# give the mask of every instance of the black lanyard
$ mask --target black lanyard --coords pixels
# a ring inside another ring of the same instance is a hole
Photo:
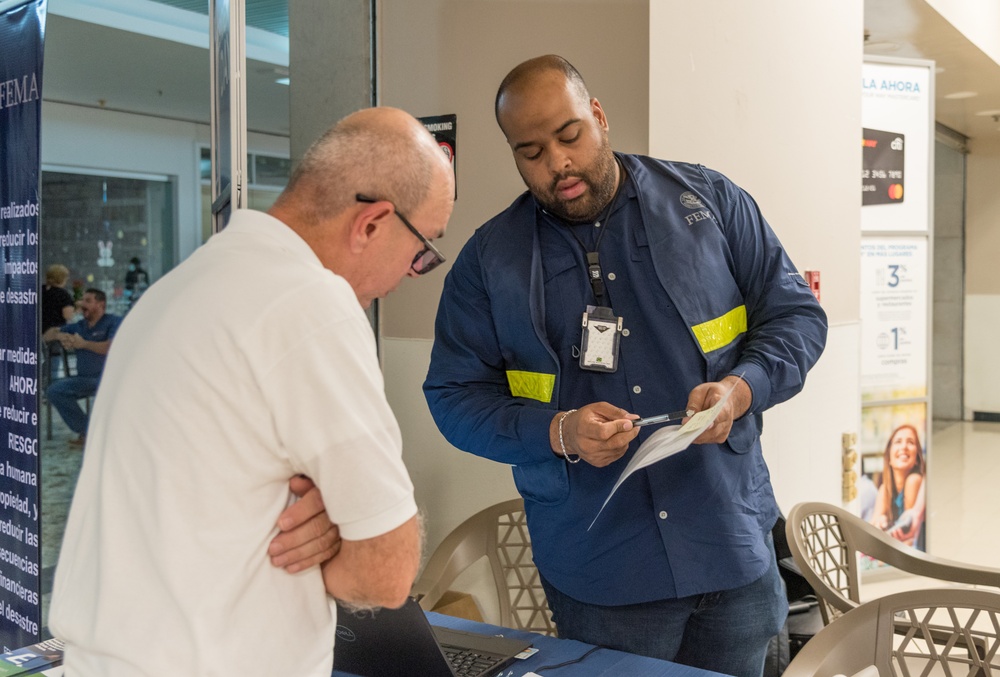
[[[588,278],[595,297],[597,306],[604,306],[604,299],[605,291],[602,270],[600,265],[598,248],[607,228],[606,214],[610,211],[610,204],[603,218],[596,221],[601,224],[601,231],[598,235],[593,251],[588,250],[580,237],[571,228],[570,232],[583,248],[585,253],[588,269]]]
[[[586,257],[588,269],[588,278],[593,291],[597,307],[605,306],[604,300],[605,290],[598,252],[601,241],[608,227],[608,219],[620,192],[625,182],[624,168],[616,158],[620,174],[620,179],[614,195],[602,213],[594,223],[600,226],[601,230],[597,237],[593,251],[589,250],[583,241],[571,226],[569,232],[574,237],[584,250]]]

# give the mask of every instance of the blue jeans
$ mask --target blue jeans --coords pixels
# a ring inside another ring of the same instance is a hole
[[[787,615],[788,606],[774,554],[773,542],[769,533],[766,538],[771,554],[771,566],[759,580],[742,587],[725,591],[623,606],[601,606],[582,603],[559,592],[545,578],[541,579],[560,636],[631,653],[657,658],[739,677],[761,677],[769,642],[781,629]]]
[[[99,384],[99,378],[94,377],[72,376],[53,381],[46,390],[49,402],[54,406],[69,428],[74,432],[81,435],[86,433],[89,417],[80,405],[78,399],[95,395]]]

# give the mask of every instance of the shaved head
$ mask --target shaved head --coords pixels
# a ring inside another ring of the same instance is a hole
[[[591,97],[584,81],[580,73],[572,64],[562,57],[557,55],[544,55],[523,62],[510,71],[501,83],[498,89],[495,101],[495,116],[499,125],[503,128],[500,118],[505,98],[507,94],[533,82],[541,75],[550,73],[554,71],[562,74],[575,92],[583,102],[589,102]]]
[[[564,58],[554,55],[545,55],[520,63],[505,77],[498,90],[495,107],[497,121],[512,152],[516,166],[526,186],[542,208],[567,222],[593,221],[615,196],[621,175],[608,138],[609,123],[600,102],[591,96],[579,72]]]

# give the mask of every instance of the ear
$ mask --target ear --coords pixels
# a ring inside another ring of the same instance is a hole
[[[352,253],[360,253],[370,244],[384,234],[388,221],[394,214],[393,204],[385,200],[373,203],[361,203],[361,209],[356,212],[351,222],[349,230],[349,245]]]
[[[606,132],[609,130],[609,126],[606,115],[598,99],[592,97],[591,102],[591,109],[594,116],[601,128]]]

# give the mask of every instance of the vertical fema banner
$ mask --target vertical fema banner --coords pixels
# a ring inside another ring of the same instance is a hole
[[[865,60],[862,77],[861,272],[861,361],[862,415],[860,467],[856,487],[860,515],[895,539],[922,550],[926,549],[927,480],[930,421],[929,401],[930,393],[929,373],[931,325],[931,267],[933,139],[933,62],[897,59]],[[876,562],[862,561],[862,566],[877,566]]]
[[[0,641],[5,652],[40,640],[40,504],[39,407],[38,376],[39,354],[39,271],[40,141],[42,69],[46,0],[30,0],[0,13],[0,261],[4,268],[0,296],[0,617]]]

